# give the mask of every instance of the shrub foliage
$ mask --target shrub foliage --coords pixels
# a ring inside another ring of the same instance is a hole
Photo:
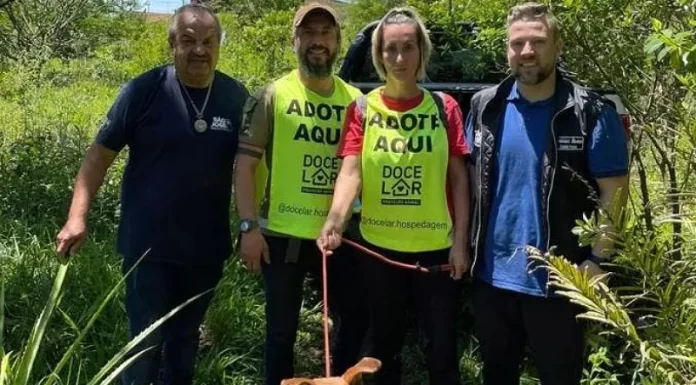
[[[90,214],[90,243],[67,266],[59,266],[54,255],[54,237],[65,218],[75,175],[84,152],[123,82],[146,70],[169,61],[165,22],[149,22],[134,2],[113,0],[0,0],[0,193],[0,354],[0,384],[59,380],[63,383],[83,383],[100,375],[107,380],[107,364],[128,342],[120,281],[122,277],[121,262],[113,247],[118,216],[120,179],[126,153],[122,154],[110,171]],[[590,280],[563,259],[552,255],[537,255],[538,268],[548,269],[552,285],[586,309],[583,316],[591,326],[584,384],[687,384],[696,382],[696,172],[696,4],[687,0],[654,1],[632,0],[548,0],[562,24],[565,66],[584,85],[618,91],[632,115],[631,152],[631,185],[627,210],[620,218],[603,212],[620,225],[614,235],[619,247],[604,280]],[[262,287],[258,277],[250,276],[232,257],[207,317],[198,366],[197,384],[255,384],[260,382],[264,323]],[[389,7],[405,4],[416,7],[432,28],[447,37],[437,49],[479,59],[483,68],[496,68],[497,75],[505,73],[505,17],[514,0],[358,0],[339,9],[343,17],[343,53],[355,34],[367,23],[379,19]],[[219,68],[254,90],[296,66],[289,29],[297,1],[220,1],[215,2],[225,30]],[[306,374],[321,373],[321,317],[314,295],[304,305],[298,343],[298,372]],[[466,304],[460,334],[464,383],[480,382],[480,365]],[[422,352],[417,346],[418,335],[411,334],[406,352],[408,384],[423,384]],[[595,217],[578,221],[576,233],[589,244],[603,230]],[[538,383],[532,365],[526,365],[525,382]],[[474,33],[461,33],[468,23],[475,23]],[[26,356],[36,357],[36,364],[27,366]],[[466,67],[461,74],[476,73],[476,68]]]

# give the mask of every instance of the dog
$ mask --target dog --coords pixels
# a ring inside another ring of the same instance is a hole
[[[350,368],[340,377],[320,378],[316,379],[296,378],[283,380],[280,385],[362,385],[362,375],[374,373],[381,367],[381,361],[369,357],[364,358],[358,363]]]

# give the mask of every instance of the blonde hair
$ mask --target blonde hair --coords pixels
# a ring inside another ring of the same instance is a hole
[[[410,24],[416,26],[417,32],[418,43],[420,51],[420,60],[418,69],[416,73],[416,79],[423,80],[426,76],[426,67],[432,51],[432,46],[427,29],[418,14],[413,8],[407,7],[398,7],[390,10],[381,20],[375,29],[372,35],[372,44],[371,51],[373,64],[380,79],[384,81],[387,78],[386,69],[381,60],[383,47],[383,41],[382,37],[385,26],[392,25]]]
[[[508,28],[513,23],[521,20],[526,21],[543,19],[548,26],[551,35],[554,41],[560,41],[560,24],[558,20],[546,5],[533,2],[528,2],[523,4],[517,5],[511,8],[508,13],[507,22]]]

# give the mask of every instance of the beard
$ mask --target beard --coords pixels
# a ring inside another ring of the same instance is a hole
[[[305,51],[298,55],[300,64],[303,71],[312,76],[321,78],[326,77],[331,75],[333,66],[337,58],[337,52],[331,53],[328,48],[317,46],[307,47]],[[322,63],[314,63],[310,58],[310,51],[317,49],[321,49],[328,55],[328,59]]]
[[[554,71],[554,64],[547,66],[539,66],[536,72],[528,73],[523,73],[521,65],[518,65],[517,68],[512,71],[512,74],[517,81],[523,84],[528,85],[536,85],[541,83],[551,76]]]

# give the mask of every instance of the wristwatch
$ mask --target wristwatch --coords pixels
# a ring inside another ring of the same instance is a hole
[[[588,260],[589,260],[599,266],[599,265],[603,264],[607,262],[607,259],[603,257],[596,255],[592,252],[590,252],[589,255]]]
[[[255,228],[258,226],[258,222],[256,220],[246,219],[242,219],[239,224],[239,228],[242,233],[246,233]]]

